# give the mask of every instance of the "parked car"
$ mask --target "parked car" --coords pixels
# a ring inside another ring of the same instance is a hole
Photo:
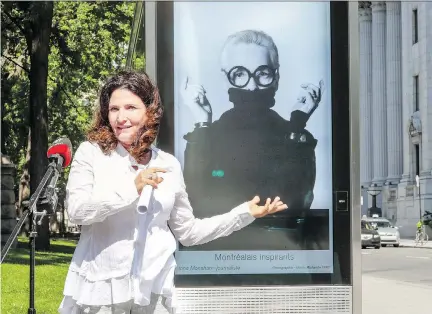
[[[384,247],[388,245],[392,245],[395,247],[399,247],[400,243],[400,234],[398,228],[393,225],[388,219],[381,217],[368,217],[363,220],[368,222],[371,226],[377,230],[380,236],[381,241],[381,245]]]
[[[377,230],[371,226],[369,222],[362,220],[361,223],[361,238],[362,248],[364,249],[368,247],[373,247],[376,249],[380,249],[381,247],[381,241],[380,236]]]

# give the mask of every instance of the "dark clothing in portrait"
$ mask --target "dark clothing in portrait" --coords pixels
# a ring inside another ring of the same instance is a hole
[[[207,126],[200,126],[184,136],[187,142],[185,154],[184,176],[190,200],[196,217],[203,218],[225,213],[236,206],[251,199],[256,195],[260,196],[262,205],[268,197],[273,200],[277,195],[288,205],[288,209],[271,216],[255,220],[250,226],[227,237],[193,248],[194,250],[209,249],[251,249],[247,241],[257,241],[255,236],[253,240],[247,238],[251,228],[267,229],[272,227],[293,230],[298,234],[297,221],[309,210],[312,203],[316,172],[315,149],[317,141],[305,128],[307,117],[302,111],[293,111],[290,122],[271,109],[274,103],[274,93],[260,98],[269,99],[270,104],[264,104],[255,92],[253,98],[230,94],[230,99],[235,106],[221,115],[220,119]],[[278,244],[283,250],[283,245]]]

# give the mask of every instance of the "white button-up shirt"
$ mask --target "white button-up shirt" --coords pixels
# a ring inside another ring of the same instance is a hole
[[[111,154],[105,155],[97,145],[85,141],[78,148],[71,166],[66,192],[66,208],[71,222],[82,226],[80,239],[72,259],[65,285],[64,295],[78,304],[93,305],[106,305],[131,301],[144,306],[149,303],[151,293],[162,294],[171,300],[174,293],[174,277],[175,261],[173,255],[176,249],[176,239],[186,246],[197,245],[225,236],[250,224],[254,219],[246,202],[233,209],[225,214],[204,219],[195,219],[187,194],[180,163],[175,157],[154,147],[149,167],[160,167],[169,171],[158,174],[165,180],[153,191],[147,212],[141,213],[137,210],[140,202],[144,202],[137,193],[134,180],[138,172],[132,167],[137,164],[120,143]]]

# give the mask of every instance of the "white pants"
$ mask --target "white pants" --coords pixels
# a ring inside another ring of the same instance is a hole
[[[58,313],[65,314],[175,314],[174,310],[169,308],[166,304],[166,298],[160,295],[152,294],[151,297],[150,304],[144,307],[139,305],[135,304],[131,301],[123,303],[106,306],[95,306],[77,305],[74,300],[69,297],[65,297],[63,300]]]

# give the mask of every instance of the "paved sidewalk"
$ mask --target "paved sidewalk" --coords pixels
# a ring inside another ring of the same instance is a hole
[[[373,277],[369,275],[362,275],[362,314],[396,314],[419,313],[428,313],[431,309],[429,301],[432,295],[432,286],[429,286]]]
[[[432,239],[429,239],[429,240],[426,244],[420,245],[421,244],[417,245],[416,244],[414,240],[415,239],[401,239],[400,242],[400,246],[403,247],[410,247],[423,248],[432,249]]]

